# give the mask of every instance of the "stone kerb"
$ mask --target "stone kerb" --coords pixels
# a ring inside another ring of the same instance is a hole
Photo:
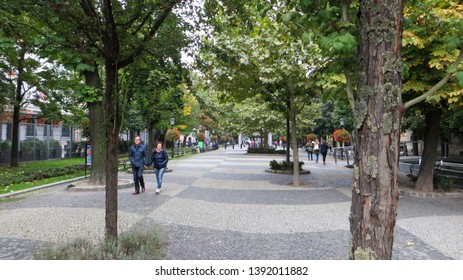
[[[405,189],[399,189],[399,195],[402,196],[407,197],[430,198],[459,198],[463,197],[463,192],[459,190],[454,190],[451,192],[436,192],[438,191],[430,192],[422,192],[413,190]]]
[[[84,181],[82,181],[73,183],[66,186],[66,190],[71,191],[69,192],[90,191],[104,191],[106,187],[104,186],[106,185],[90,185],[88,180]],[[120,189],[130,188],[134,187],[134,184],[132,180],[124,179],[119,179],[117,188]]]
[[[279,170],[267,169],[264,171],[268,173],[283,174],[293,174],[293,171],[291,170]],[[310,171],[308,170],[301,170],[300,169],[299,174],[302,175],[310,174]]]

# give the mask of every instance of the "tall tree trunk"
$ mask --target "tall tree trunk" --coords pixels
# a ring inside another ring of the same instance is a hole
[[[118,172],[117,164],[118,166],[118,152],[117,148],[118,140],[118,131],[120,126],[117,97],[117,68],[110,62],[106,62],[106,82],[104,107],[106,131],[106,174],[106,211],[105,215],[106,229],[106,239],[113,239],[117,238],[118,196],[117,198]]]
[[[117,159],[118,155],[118,136],[121,122],[120,117],[118,98],[118,63],[120,56],[120,43],[113,12],[112,2],[109,0],[104,0],[102,6],[102,11],[105,21],[104,32],[102,35],[106,54],[105,61],[105,97],[104,104],[106,140],[106,189],[106,210],[105,214],[106,230],[106,239],[117,239],[118,198],[117,194],[118,178],[118,163]]]
[[[433,182],[435,163],[437,155],[437,151],[439,132],[440,121],[442,116],[442,109],[438,108],[433,110],[428,111],[426,115],[426,123],[424,145],[423,154],[420,167],[419,173],[415,187],[415,190],[419,191],[428,192],[432,192],[434,186]]]
[[[286,119],[286,154],[286,162],[289,163],[290,161],[290,142],[291,137],[290,128],[290,121],[289,112],[288,115]]]
[[[286,161],[289,165],[290,159],[290,142],[291,137],[290,120],[290,114],[291,102],[289,97],[288,95],[286,102],[287,111],[286,122]]]
[[[117,78],[118,74],[118,70],[134,62],[134,59],[140,55],[151,38],[155,36],[158,29],[172,10],[173,6],[182,0],[165,3],[162,13],[158,15],[156,22],[152,25],[146,37],[145,44],[137,46],[134,52],[122,59],[120,45],[120,40],[115,19],[116,14],[113,9],[113,1],[109,0],[102,0],[100,8],[103,15],[103,29],[101,33],[104,48],[105,68],[105,96],[104,105],[106,138],[107,142],[106,149],[106,214],[105,218],[106,228],[106,239],[117,239],[117,218],[118,214],[117,195],[118,171],[117,167],[118,137],[121,121],[120,117],[121,113],[119,107],[118,83]],[[87,3],[82,3],[82,7],[88,7]],[[92,11],[88,12],[93,16]]]
[[[293,165],[293,186],[298,187],[300,186],[300,180],[299,163],[299,159],[297,139],[297,135],[296,114],[296,108],[294,92],[290,92],[290,110],[289,114],[291,119],[290,124],[291,122],[291,141],[293,149]]]
[[[19,134],[20,112],[20,106],[16,104],[13,108],[12,131],[12,146],[11,150],[10,167],[18,167],[19,165]]]
[[[262,135],[265,135],[262,138],[263,148],[269,148],[268,137],[268,131],[264,130],[263,129]]]
[[[350,255],[352,259],[392,259],[393,236],[399,195],[397,180],[400,138],[400,125],[403,112],[401,99],[402,85],[402,74],[401,54],[403,19],[403,0],[387,0],[383,1],[369,0],[362,0],[360,4],[360,27],[359,52],[357,65],[358,79],[355,108],[355,145],[356,149],[354,167],[352,201],[350,220],[350,229],[352,238]]]
[[[90,119],[89,128],[90,138],[92,150],[92,161],[91,174],[88,182],[92,185],[105,185],[105,166],[106,161],[105,152],[106,152],[105,145],[105,129],[103,120],[104,118],[104,110],[102,101],[97,101],[95,102],[88,102],[87,104],[89,111],[89,121]],[[102,85],[100,77],[97,68],[93,71],[85,71],[84,74],[86,84],[100,93]]]
[[[23,78],[25,55],[25,49],[21,48],[18,59],[18,68],[17,81],[15,93],[15,102],[13,108],[13,120],[12,131],[12,143],[10,163],[10,167],[19,167],[19,142],[20,140],[19,135],[20,111],[23,99],[23,95],[22,91],[23,87]]]

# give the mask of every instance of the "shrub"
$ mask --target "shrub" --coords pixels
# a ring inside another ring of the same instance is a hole
[[[178,128],[171,128],[173,129],[169,129],[166,133],[166,139],[171,140],[169,141],[175,140],[173,141],[180,139],[181,132],[180,132]]]
[[[434,179],[434,184],[436,184],[438,189],[443,190],[441,191],[447,192],[451,191],[451,190],[453,186],[453,180],[450,178],[442,176],[435,176]]]
[[[306,142],[309,142],[314,140],[317,139],[317,135],[313,133],[308,133],[306,136]]]
[[[271,162],[270,160],[270,169],[275,170],[294,170],[294,163],[295,162],[291,161],[289,163],[285,161],[277,162],[276,160],[272,160]],[[299,170],[302,170],[302,165],[304,165],[304,163],[305,162],[301,161],[299,163]]]
[[[341,143],[342,142],[350,142],[350,135],[348,131],[344,129],[339,129],[335,131],[334,130],[333,136],[334,140]]]
[[[162,259],[166,256],[163,250],[163,244],[157,234],[152,231],[143,232],[133,231],[132,232],[121,234],[117,241],[103,241],[99,244],[95,244],[85,239],[79,238],[68,244],[61,245],[56,247],[48,247],[36,254],[34,259],[43,260],[147,260]]]
[[[199,132],[197,135],[197,140],[200,142],[204,142],[206,138],[204,133],[203,132]]]
[[[65,166],[67,167],[48,169],[50,170],[45,170],[30,172],[23,172],[19,174],[5,175],[0,178],[0,187],[2,187],[14,184],[18,184],[26,182],[31,182],[31,181],[60,176],[75,173],[80,171],[84,169],[84,165],[80,164],[81,165]]]
[[[249,153],[260,154],[284,154],[287,152],[284,150],[279,150],[268,148],[248,148],[247,152]]]
[[[54,149],[61,148],[61,145],[59,141],[54,139],[50,139],[49,143],[49,147],[50,149]]]
[[[11,141],[7,140],[3,141],[0,141],[0,150],[3,151],[10,151],[11,149],[11,145],[12,147]]]

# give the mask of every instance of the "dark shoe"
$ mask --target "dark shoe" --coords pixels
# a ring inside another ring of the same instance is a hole
[[[132,193],[132,195],[138,195],[139,193],[140,192],[136,192]]]
[[[145,192],[145,187],[142,187],[142,190],[140,191]]]

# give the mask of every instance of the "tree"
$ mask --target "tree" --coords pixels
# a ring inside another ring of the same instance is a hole
[[[147,48],[153,41],[160,27],[171,12],[174,6],[183,0],[148,1],[150,2],[105,0],[99,1],[75,1],[63,2],[59,1],[34,1],[29,8],[35,8],[39,11],[48,8],[50,21],[66,30],[64,34],[63,47],[77,54],[81,48],[86,51],[79,56],[79,61],[89,63],[87,69],[98,70],[100,65],[104,71],[104,79],[102,96],[103,112],[103,126],[105,152],[106,206],[105,216],[106,230],[106,238],[117,238],[117,170],[118,162],[117,153],[118,135],[121,127],[122,105],[125,101],[119,90],[118,75],[120,70],[132,64]],[[92,80],[98,86],[99,80],[95,75]]]
[[[1,51],[0,60],[0,67],[6,75],[2,77],[2,83],[3,87],[6,91],[4,106],[12,107],[13,111],[12,143],[11,154],[10,167],[19,167],[19,133],[20,113],[24,105],[28,103],[30,98],[39,85],[43,82],[44,78],[52,78],[51,71],[46,68],[48,61],[38,55],[39,44],[34,31],[20,23],[21,20],[26,20],[30,17],[27,12],[21,12],[1,2],[2,8],[0,11],[0,23],[2,27],[0,30],[0,47]],[[36,28],[41,28],[37,25]]]
[[[239,26],[228,31],[220,30],[220,34],[214,34],[213,45],[208,62],[210,69],[208,77],[215,82],[214,87],[218,86],[235,98],[241,99],[258,94],[265,96],[266,100],[278,105],[284,112],[290,122],[291,130],[291,141],[293,148],[293,162],[299,162],[297,136],[297,128],[296,117],[299,112],[316,92],[313,87],[315,83],[310,77],[310,73],[323,64],[318,46],[310,42],[304,43],[298,35],[299,29],[285,15],[287,7],[281,2],[273,9],[269,9],[265,13],[261,13],[255,8],[245,5],[247,25],[243,27]],[[293,181],[294,186],[300,186],[299,170],[295,169]],[[224,25],[229,23],[229,17],[221,17]]]
[[[440,117],[444,111],[457,109],[463,100],[462,75],[458,67],[462,58],[461,50],[462,46],[462,39],[458,36],[463,31],[461,26],[462,14],[458,10],[458,4],[454,2],[442,1],[419,1],[405,8],[406,23],[404,35],[404,56],[405,68],[404,91],[405,107],[415,106],[425,101],[419,108],[426,116],[424,147],[419,173],[415,188],[416,190],[429,192],[433,190],[434,169],[437,153],[437,147],[439,134]],[[457,49],[460,48],[460,55]]]
[[[324,50],[329,49],[348,54],[348,48],[342,46],[355,46],[352,36],[338,31],[338,27],[349,27],[346,21],[350,12],[358,7],[359,21],[358,29],[359,45],[357,56],[357,70],[352,80],[348,79],[348,71],[344,71],[346,78],[345,82],[350,103],[353,111],[354,143],[356,152],[355,159],[351,213],[350,217],[352,238],[351,257],[355,259],[362,258],[387,259],[391,258],[393,234],[398,197],[397,183],[399,131],[404,110],[427,99],[438,97],[437,91],[453,77],[463,77],[457,69],[461,59],[461,45],[455,37],[447,43],[450,63],[445,63],[441,70],[446,73],[432,88],[421,93],[413,99],[402,104],[402,63],[401,58],[403,19],[403,1],[359,1],[358,5],[355,1],[307,1],[299,2],[301,9],[309,15],[305,19],[310,27],[317,23],[326,38],[320,44]],[[432,7],[438,10],[443,7],[455,7],[457,3],[445,1],[425,1]],[[322,84],[325,88],[342,80],[333,75]],[[329,55],[333,64],[345,65],[346,59],[339,60],[335,55]],[[454,16],[449,22],[454,27],[461,26]],[[350,98],[350,81],[357,81]],[[311,18],[311,6],[316,3],[317,8]],[[444,15],[449,14],[449,9],[439,16],[441,23]],[[430,25],[424,24],[422,30],[427,31]],[[411,4],[416,7],[418,0]],[[415,20],[422,21],[418,15]],[[349,34],[356,34],[350,29]],[[439,30],[446,29],[439,26]],[[457,92],[450,94],[456,96]],[[338,25],[332,23],[343,23]]]
[[[400,127],[403,110],[401,99],[402,82],[401,69],[402,65],[401,57],[403,22],[403,0],[390,0],[378,2],[370,0],[360,1],[360,25],[359,48],[357,67],[357,90],[355,98],[355,128],[354,138],[356,148],[354,168],[352,200],[350,219],[352,239],[351,258],[356,259],[390,259],[392,255],[393,236],[399,195],[397,183]]]
[[[153,40],[153,45],[146,49],[146,55],[137,60],[129,69],[123,71],[121,79],[121,86],[127,94],[128,101],[127,107],[132,111],[124,118],[129,121],[124,124],[127,128],[137,130],[144,128],[148,128],[148,133],[149,145],[148,150],[151,151],[155,142],[162,139],[167,127],[169,127],[169,121],[170,117],[176,117],[176,127],[183,123],[182,117],[183,97],[184,92],[188,89],[187,81],[188,77],[186,69],[184,64],[181,60],[181,51],[189,46],[190,41],[186,36],[186,31],[189,27],[183,23],[180,17],[176,15],[171,15],[160,28],[157,36]],[[132,123],[128,120],[133,119]]]
[[[117,238],[117,187],[118,183],[117,170],[118,163],[117,152],[118,136],[121,124],[120,97],[118,90],[118,74],[119,70],[133,63],[136,58],[140,56],[159,29],[162,24],[177,3],[182,0],[166,1],[159,11],[157,5],[142,7],[139,2],[129,3],[125,6],[116,1],[104,0],[101,7],[89,6],[87,2],[83,1],[81,7],[87,20],[100,28],[98,37],[94,37],[94,32],[88,40],[96,39],[101,45],[93,45],[101,53],[104,60],[105,78],[104,107],[104,113],[106,140],[106,214],[105,218],[106,224],[106,238]],[[133,20],[128,25],[124,24],[128,18]],[[140,14],[143,8],[147,8],[146,14]],[[123,12],[129,13],[132,17],[127,17]],[[145,31],[140,35],[139,30]],[[118,15],[125,15],[120,19]]]
[[[104,172],[105,168],[103,135],[104,129],[102,129],[103,122],[102,97],[101,93],[102,87],[96,50],[90,46],[89,41],[84,40],[85,36],[83,29],[77,26],[82,18],[77,14],[78,9],[73,8],[65,9],[73,5],[77,5],[77,2],[68,2],[63,4],[59,1],[33,1],[24,0],[12,2],[2,1],[1,5],[13,15],[9,20],[27,29],[34,34],[34,42],[37,46],[37,55],[64,65],[67,69],[84,75],[87,86],[83,91],[80,86],[76,86],[71,98],[78,96],[82,102],[86,102],[90,118],[89,131],[92,141],[93,159],[92,157],[93,166],[91,170],[90,183],[99,184],[104,184],[105,177]],[[28,16],[19,17],[15,14],[24,14]],[[40,107],[46,109],[45,105]]]
[[[404,3],[400,0],[394,0],[384,1],[377,5],[373,0],[360,1],[360,32],[356,99],[354,111],[355,119],[355,143],[356,147],[351,214],[351,232],[353,236],[351,253],[352,258],[390,259],[392,254],[393,236],[398,200],[398,187],[397,182],[400,129],[404,110],[429,98],[438,98],[440,89],[454,76],[459,79],[462,75],[458,68],[463,57],[463,49],[461,44],[456,44],[454,39],[449,46],[452,53],[450,62],[440,69],[446,69],[442,78],[433,86],[429,90],[402,104],[402,63],[401,58],[403,23],[404,17],[403,11]],[[455,3],[437,1],[439,8],[443,5],[455,5]],[[389,26],[386,30],[383,26]]]

